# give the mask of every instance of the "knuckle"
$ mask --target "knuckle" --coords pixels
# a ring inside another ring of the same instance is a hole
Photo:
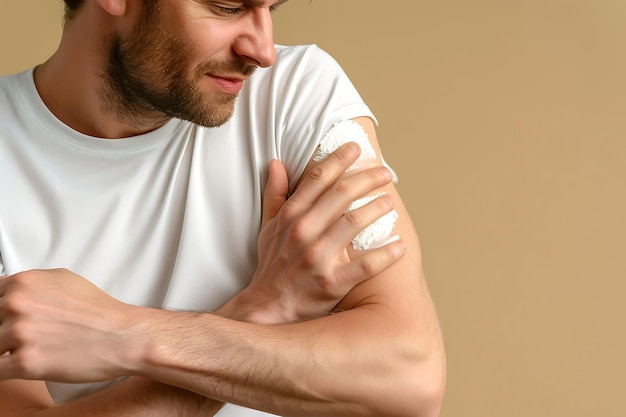
[[[27,310],[27,303],[26,296],[21,293],[14,292],[9,294],[5,295],[4,299],[2,303],[2,311],[8,314],[13,315],[17,315],[21,314]]]
[[[41,278],[40,276],[42,272],[41,270],[32,270],[22,271],[15,274],[11,277],[11,283],[18,287],[25,287],[33,285],[35,282]]]
[[[284,204],[284,205],[280,211],[276,214],[276,220],[279,225],[287,224],[291,221],[292,213],[295,209],[293,201],[289,200]]]
[[[324,297],[332,296],[336,291],[337,281],[324,258],[324,249],[321,243],[310,244],[303,252],[302,257],[302,266],[309,271],[312,281]]]
[[[294,196],[286,202],[279,212],[275,215],[276,223],[277,227],[281,230],[287,230],[293,227],[294,224],[302,220],[302,215],[301,202]]]
[[[22,285],[26,283],[29,279],[30,275],[34,272],[30,271],[23,271],[15,274],[11,276],[11,283],[15,285]]]
[[[315,282],[317,287],[326,295],[332,296],[336,291],[336,280],[333,279],[332,275],[324,273],[319,274],[315,275]]]
[[[319,265],[322,252],[322,248],[319,243],[315,243],[308,246],[304,251],[302,257],[302,261],[305,267],[309,269],[316,269]],[[315,275],[324,275],[319,273]]]
[[[11,325],[7,332],[10,338],[16,342],[20,345],[26,344],[30,339],[31,330],[28,322],[24,321],[17,321]]]
[[[24,347],[29,346],[31,340],[34,340],[32,327],[29,322],[25,321],[18,321],[11,324],[6,334],[9,339],[14,342],[17,346]]]
[[[21,348],[10,355],[11,361],[11,366],[15,374],[19,375],[24,379],[43,379],[40,373],[40,368],[37,364],[39,355],[35,349],[27,348]]]
[[[326,173],[326,169],[325,169],[324,165],[320,164],[312,168],[309,172],[308,176],[313,180],[320,180],[324,178]]]
[[[345,219],[349,224],[354,226],[358,226],[362,225],[363,219],[358,210],[352,210],[344,214]]]
[[[350,189],[350,183],[348,180],[344,179],[335,183],[333,187],[333,190],[338,193],[343,194],[347,193]]]
[[[364,274],[369,277],[369,276],[373,276],[376,272],[377,271],[376,264],[371,258],[364,258],[362,262],[361,263],[361,269]]]
[[[305,241],[307,234],[308,226],[307,222],[303,219],[297,219],[292,225],[289,231],[289,235],[288,240],[291,245],[298,245]]]

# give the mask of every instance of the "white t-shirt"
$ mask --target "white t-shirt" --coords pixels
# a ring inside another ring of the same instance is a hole
[[[204,128],[176,118],[151,133],[125,139],[109,140],[85,136],[62,124],[43,104],[34,85],[32,70],[0,79],[0,275],[36,268],[67,268],[83,276],[115,298],[130,304],[172,309],[212,311],[247,285],[256,268],[256,243],[260,225],[263,191],[270,159],[277,158],[287,166],[291,188],[295,184],[324,134],[338,121],[372,114],[338,64],[317,46],[277,47],[277,62],[270,68],[258,70],[244,85],[231,120],[219,128]],[[102,384],[47,384],[56,401],[64,402],[101,388]],[[219,413],[219,417],[264,415],[258,412],[228,405]]]

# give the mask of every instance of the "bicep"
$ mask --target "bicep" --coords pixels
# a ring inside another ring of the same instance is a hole
[[[8,380],[6,381],[0,381],[0,410],[2,410],[2,417],[26,417],[28,412],[37,409],[46,409],[52,407],[54,404],[43,381]]]
[[[394,198],[398,219],[392,232],[393,235],[397,235],[407,244],[408,253],[397,262],[374,277],[358,285],[350,291],[340,304],[339,309],[349,309],[366,304],[370,306],[378,304],[392,306],[392,310],[402,317],[407,317],[407,309],[415,309],[419,304],[427,308],[430,304],[430,298],[422,272],[421,257],[421,250],[417,236],[409,215],[396,188],[392,182],[373,193],[386,193]],[[368,117],[360,117],[353,120],[360,124],[367,135],[368,140],[376,155],[376,159],[360,165],[361,169],[377,165],[384,165],[373,121]],[[366,253],[349,247],[350,256],[354,259]],[[313,155],[302,178],[315,166],[316,162]],[[345,175],[353,175],[353,171]]]
[[[407,247],[407,253],[396,262],[373,277],[354,287],[339,303],[338,310],[351,311],[351,325],[357,333],[363,332],[373,335],[393,335],[395,348],[404,347],[405,352],[413,352],[415,358],[429,358],[430,364],[442,362],[443,348],[440,328],[437,315],[423,271],[420,243],[410,216],[394,184],[390,182],[378,191],[393,196],[398,217],[391,235],[398,235]],[[383,164],[374,126],[370,119],[356,119],[362,124],[377,155],[377,164]],[[365,255],[368,251],[359,251],[349,247],[348,251],[352,259]]]

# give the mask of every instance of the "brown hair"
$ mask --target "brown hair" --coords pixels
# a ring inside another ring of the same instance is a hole
[[[65,18],[69,20],[74,18],[76,14],[76,13],[80,7],[84,2],[84,0],[64,0],[65,6]]]

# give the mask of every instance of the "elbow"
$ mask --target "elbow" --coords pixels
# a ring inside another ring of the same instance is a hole
[[[445,354],[435,354],[427,360],[404,365],[402,372],[397,372],[395,377],[388,380],[385,389],[387,401],[377,407],[374,415],[382,415],[398,417],[439,417],[442,406],[447,382],[447,371]]]
[[[415,387],[415,397],[419,399],[413,402],[414,411],[404,415],[407,417],[439,417],[442,406],[445,392],[446,382],[445,366],[441,371],[436,371]]]
[[[403,400],[398,403],[403,404],[401,410],[398,410],[398,417],[438,417],[442,407],[446,384],[446,379],[445,364],[438,368],[437,366],[430,367],[426,373],[422,370],[416,373],[413,373],[412,380],[405,385],[408,389],[403,389]]]

